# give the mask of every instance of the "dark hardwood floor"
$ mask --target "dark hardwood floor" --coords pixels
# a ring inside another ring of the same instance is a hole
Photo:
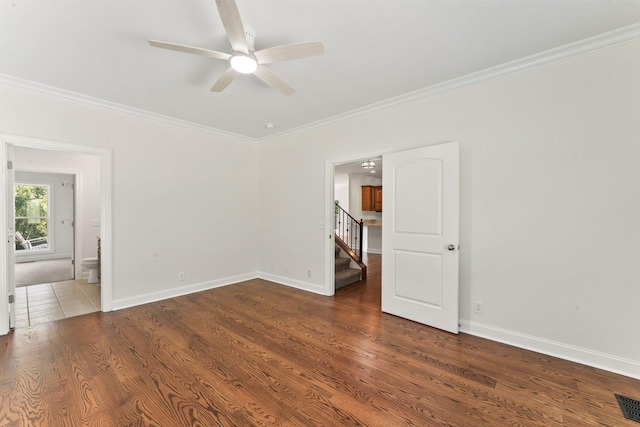
[[[380,312],[380,257],[371,257],[368,280],[340,289],[334,297],[323,297],[259,279],[111,313],[97,313],[16,330],[0,339],[0,426],[314,426],[354,425],[363,426],[638,426],[635,422],[624,419],[617,405],[613,392],[640,398],[640,381],[464,334],[453,335]]]

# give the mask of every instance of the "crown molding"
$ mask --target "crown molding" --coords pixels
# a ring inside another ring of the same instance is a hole
[[[0,73],[0,83],[73,101],[96,107],[132,115],[214,135],[232,138],[252,143],[262,143],[279,139],[347,120],[402,104],[422,99],[515,73],[630,42],[640,40],[640,22],[631,25],[532,55],[414,91],[320,120],[308,124],[260,138],[254,138],[155,113],[145,110],[53,87]]]
[[[640,39],[640,23],[634,24],[545,51],[505,63],[463,76],[378,102],[370,105],[333,116],[302,126],[265,137],[256,139],[261,143],[293,135],[368,114],[402,104],[430,97],[511,74],[542,66],[577,56],[612,47]]]
[[[256,143],[257,139],[184,120],[117,103],[50,86],[9,75],[0,73],[0,84],[11,86],[30,91],[44,94],[87,105],[135,116],[181,127],[211,134],[217,136],[228,137],[242,140],[246,142]]]

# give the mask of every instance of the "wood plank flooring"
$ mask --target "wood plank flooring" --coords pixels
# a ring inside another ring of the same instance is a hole
[[[322,297],[259,279],[111,313],[97,313],[19,329],[0,339],[0,426],[347,426],[638,426],[622,417],[613,392],[640,399],[640,381],[463,334],[453,335],[380,312],[379,265],[376,274],[370,266],[369,279],[339,290],[335,297]]]

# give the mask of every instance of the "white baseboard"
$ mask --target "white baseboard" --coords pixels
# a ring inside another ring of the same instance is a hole
[[[382,250],[381,249],[369,248],[368,248],[366,252],[368,253],[377,254],[382,254]]]
[[[279,276],[263,272],[258,272],[258,278],[274,282],[280,284],[314,293],[323,295],[325,294],[325,290],[324,286],[302,281],[295,280],[288,277]]]
[[[113,310],[118,310],[131,307],[185,295],[224,286],[249,280],[259,277],[256,273],[250,273],[211,281],[203,282],[165,290],[139,295],[132,297],[113,300],[112,305]]]
[[[49,253],[41,254],[31,252],[29,253],[20,253],[20,251],[16,251],[16,263],[22,263],[42,261],[46,261],[51,260],[72,258],[72,253]]]
[[[465,333],[525,349],[571,361],[612,372],[640,380],[640,362],[571,345],[503,329],[466,320],[460,320],[460,331]]]

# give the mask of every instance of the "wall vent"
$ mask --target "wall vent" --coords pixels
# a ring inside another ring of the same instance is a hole
[[[625,417],[626,418],[640,423],[640,401],[616,394],[614,394]]]

